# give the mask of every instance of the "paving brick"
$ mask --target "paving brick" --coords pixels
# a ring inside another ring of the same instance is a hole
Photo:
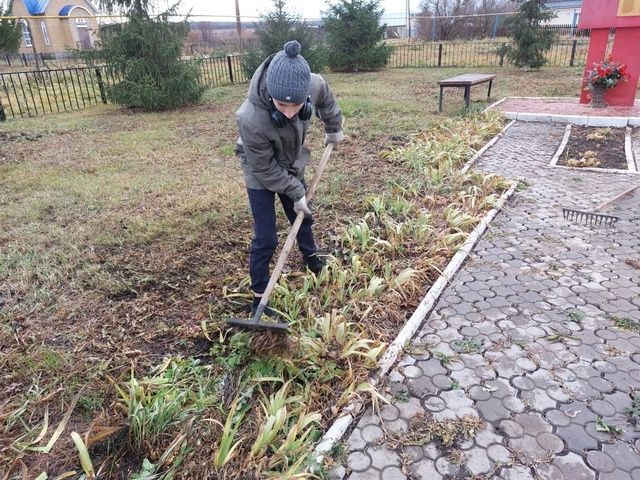
[[[426,460],[410,465],[408,469],[411,474],[413,479],[418,480],[442,480],[443,478],[441,474],[436,470],[434,462],[430,460]]]
[[[555,434],[562,439],[570,450],[580,454],[583,454],[585,450],[590,450],[598,448],[598,441],[586,434],[584,426],[573,424],[566,427],[558,427]]]
[[[492,463],[487,454],[486,448],[475,448],[465,451],[466,466],[469,472],[473,475],[481,475],[490,472],[492,468]]]
[[[348,480],[380,480],[380,472],[375,469],[370,469],[363,472],[355,472],[348,476]]]
[[[367,442],[361,437],[361,428],[356,428],[349,437],[347,441],[347,451],[362,450],[367,446]]]
[[[384,432],[380,426],[374,425],[368,425],[362,429],[361,434],[361,438],[367,443],[375,443],[384,438]]]
[[[387,421],[391,421],[395,420],[400,416],[400,412],[397,406],[391,405],[384,405],[380,410],[380,415],[383,420]],[[398,402],[401,404],[407,403],[409,402]],[[413,400],[415,399],[410,399]]]
[[[399,467],[389,467],[382,470],[380,478],[383,480],[406,480],[407,477],[402,471]]]
[[[500,444],[492,444],[487,449],[487,454],[490,460],[498,464],[507,464],[511,459],[511,452],[507,448]]]
[[[605,453],[598,451],[591,451],[587,453],[587,463],[595,470],[600,472],[609,473],[616,471],[616,464],[612,458]]]
[[[576,480],[595,480],[596,477],[594,472],[588,468],[581,457],[574,453],[570,452],[567,455],[556,457],[553,463],[553,465],[559,468],[567,479]]]
[[[564,448],[564,444],[562,440],[557,436],[550,433],[542,433],[537,436],[536,439],[539,446],[544,450],[552,452],[556,454],[562,452]]]
[[[603,444],[602,451],[615,461],[616,467],[627,472],[632,472],[635,468],[640,467],[640,453],[629,444],[622,442],[616,442],[609,444]]]
[[[372,464],[371,457],[365,452],[358,451],[351,453],[348,457],[347,464],[350,469],[356,472],[366,471]]]
[[[632,478],[630,474],[620,469],[617,469],[610,473],[600,473],[599,480],[631,480]]]
[[[446,477],[456,475],[459,469],[459,467],[453,464],[448,460],[444,457],[439,457],[436,461],[435,465],[437,472],[441,475]]]
[[[478,432],[474,441],[461,442],[467,459],[462,468],[450,464],[433,444],[403,450],[407,463],[403,472],[397,454],[363,442],[362,431],[378,433],[379,420],[361,420],[347,442],[352,454],[366,452],[375,463],[365,471],[351,473],[350,480],[412,477],[434,480],[474,475],[488,475],[497,463],[506,463],[512,459],[508,447],[523,449],[528,457],[548,460],[548,451],[556,456],[551,463],[536,463],[535,468],[519,465],[506,465],[490,478],[507,480],[539,478],[577,480],[602,480],[640,478],[639,440],[634,449],[625,442],[634,442],[639,435],[626,422],[625,408],[631,404],[629,389],[640,385],[640,336],[613,327],[606,313],[640,319],[640,288],[637,284],[637,272],[622,262],[639,251],[640,215],[630,214],[639,197],[635,196],[613,205],[610,211],[622,217],[615,230],[594,228],[563,221],[558,207],[575,203],[575,198],[585,198],[591,207],[621,191],[634,179],[627,175],[546,168],[564,132],[563,124],[515,124],[476,164],[482,172],[529,178],[529,186],[510,200],[509,209],[499,215],[446,290],[418,336],[434,350],[453,355],[451,342],[465,338],[483,339],[488,350],[479,354],[460,354],[460,361],[444,366],[427,352],[407,355],[399,363],[399,369],[389,379],[389,392],[407,390],[413,402],[405,413],[399,412],[405,402],[394,402],[400,416],[390,407],[380,415],[396,428],[421,411],[431,412],[441,419],[476,413],[488,422],[486,431]],[[623,439],[615,441],[607,434],[594,430],[597,416],[626,429]],[[548,338],[557,331],[564,333],[563,341],[551,342]],[[571,322],[569,312],[582,313],[581,322]],[[611,355],[613,348],[627,353],[618,357]],[[452,389],[451,380],[462,388]]]
[[[504,480],[534,480],[535,478],[532,472],[530,467],[518,466],[514,466],[514,467],[503,469],[501,475]]]
[[[537,467],[536,471],[538,478],[542,479],[555,480],[570,480],[570,477],[565,477],[564,473],[559,468],[552,464],[546,463]]]
[[[380,470],[390,466],[401,466],[400,458],[398,454],[384,445],[379,446],[373,446],[368,449],[370,455],[372,460],[372,466]]]

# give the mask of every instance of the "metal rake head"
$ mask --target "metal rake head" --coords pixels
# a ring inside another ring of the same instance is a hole
[[[567,208],[563,208],[563,215],[565,220],[580,222],[586,225],[593,226],[599,226],[603,225],[606,227],[613,227],[620,217],[610,215]]]

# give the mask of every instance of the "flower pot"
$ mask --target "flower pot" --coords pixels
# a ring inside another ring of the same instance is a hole
[[[605,101],[604,97],[606,89],[604,85],[599,84],[595,84],[592,88],[591,93],[591,106],[594,108],[604,108],[608,106],[608,105]]]

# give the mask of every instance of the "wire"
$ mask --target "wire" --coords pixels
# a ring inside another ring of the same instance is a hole
[[[0,16],[0,20],[45,19],[91,18],[126,18],[126,14],[100,14],[98,15],[75,15],[71,16],[45,15],[4,16]],[[445,15],[437,16],[414,14],[410,14],[410,19],[445,19],[462,18],[485,17],[491,17],[512,15],[519,12],[497,12],[496,13],[453,15]],[[191,14],[170,14],[166,17],[173,18],[227,18],[236,19],[236,15],[213,15],[209,14],[205,15]],[[383,14],[381,18],[388,19],[406,19],[406,14],[396,13],[391,14]],[[301,21],[321,21],[323,18],[311,17],[301,17]],[[263,17],[255,16],[241,15],[240,19],[246,19],[259,20]]]

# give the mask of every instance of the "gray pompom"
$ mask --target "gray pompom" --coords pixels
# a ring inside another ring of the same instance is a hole
[[[284,46],[284,50],[287,56],[293,58],[297,56],[300,52],[301,47],[298,41],[295,40],[287,42]]]

